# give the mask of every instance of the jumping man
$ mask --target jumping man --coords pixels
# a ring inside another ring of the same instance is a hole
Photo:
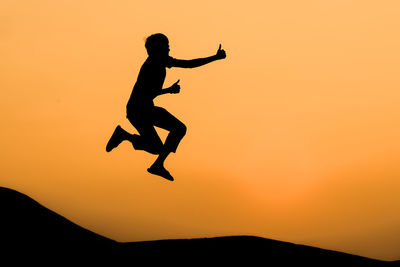
[[[164,161],[171,152],[175,152],[181,140],[184,136],[186,132],[186,126],[180,121],[163,108],[154,105],[153,99],[161,95],[168,93],[175,94],[180,92],[179,80],[170,87],[162,89],[166,74],[166,67],[195,68],[217,60],[226,58],[226,52],[222,50],[220,45],[216,54],[210,57],[187,60],[176,59],[169,56],[169,41],[167,37],[160,33],[149,36],[146,40],[145,45],[148,55],[148,57],[141,68],[127,105],[127,117],[131,124],[136,128],[140,135],[128,133],[118,125],[107,144],[106,151],[109,152],[120,144],[124,139],[130,141],[136,150],[142,150],[159,156],[156,160],[147,170],[148,172],[162,177],[171,181],[175,180],[164,166]],[[163,144],[154,127],[155,126],[159,127],[169,131],[169,133],[164,144]]]

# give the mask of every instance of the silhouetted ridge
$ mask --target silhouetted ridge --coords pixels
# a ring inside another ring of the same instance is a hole
[[[2,247],[7,247],[8,250],[33,251],[63,251],[68,253],[72,252],[94,250],[96,249],[115,246],[117,243],[112,240],[96,234],[75,224],[63,217],[44,207],[29,197],[16,191],[2,187],[0,187],[0,231]]]
[[[258,266],[258,264],[264,264],[261,266],[381,266],[381,264],[393,264],[395,263],[381,261],[335,251],[321,249],[319,248],[279,241],[253,236],[230,236],[226,237],[205,238],[150,241],[127,243],[124,249],[132,252],[155,263],[159,258],[168,259],[182,263],[199,262],[203,264],[216,263],[221,266],[226,266],[226,264],[240,264],[240,266]]]
[[[167,240],[121,243],[101,236],[79,226],[59,215],[44,207],[29,197],[11,189],[0,187],[0,254],[4,260],[4,256],[17,255],[12,257],[13,260],[25,259],[30,263],[48,261],[55,257],[63,262],[68,261],[73,263],[84,260],[90,263],[107,263],[111,266],[129,265],[150,266],[161,261],[164,265],[168,263],[180,264],[178,266],[193,266],[200,263],[210,266],[232,264],[241,264],[245,266],[253,266],[261,264],[268,266],[308,266],[312,265],[325,266],[373,266],[390,265],[399,266],[400,261],[392,262],[385,262],[339,252],[251,236],[237,236],[208,238]],[[36,258],[26,256],[33,252]],[[55,262],[54,266],[58,266],[61,262]],[[76,266],[80,266],[79,262]]]

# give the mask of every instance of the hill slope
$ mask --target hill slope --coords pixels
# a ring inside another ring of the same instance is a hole
[[[350,266],[398,265],[394,262],[384,262],[348,254],[306,246],[256,237],[246,236],[239,236],[196,239],[166,240],[139,242],[121,243],[101,236],[79,226],[46,208],[27,196],[11,189],[0,187],[0,245],[3,249],[3,254],[9,253],[23,255],[32,252],[40,259],[44,259],[49,255],[60,258],[71,259],[85,259],[95,262],[102,262],[106,259],[113,262],[128,263],[134,264],[143,261],[149,263],[164,262],[184,264],[189,266],[198,263],[209,264],[213,263],[226,264],[240,263],[253,265],[261,263],[277,266],[290,264],[299,265],[337,265],[346,264]]]
[[[11,255],[13,259],[19,260],[34,255],[37,260],[49,259],[50,254],[52,258],[63,257],[71,258],[73,256],[80,257],[96,253],[98,251],[113,253],[117,246],[117,242],[94,233],[75,224],[54,212],[44,207],[29,197],[14,190],[0,187],[0,241],[1,255]]]

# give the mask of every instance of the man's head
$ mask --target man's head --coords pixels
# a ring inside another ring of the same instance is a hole
[[[146,39],[145,45],[148,55],[154,57],[161,57],[168,56],[170,50],[169,47],[169,41],[167,37],[163,34],[159,33],[157,33],[150,36]]]

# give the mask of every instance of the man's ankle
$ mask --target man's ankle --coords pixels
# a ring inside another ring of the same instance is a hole
[[[162,162],[159,162],[155,161],[151,166],[151,168],[164,168],[164,166]]]

